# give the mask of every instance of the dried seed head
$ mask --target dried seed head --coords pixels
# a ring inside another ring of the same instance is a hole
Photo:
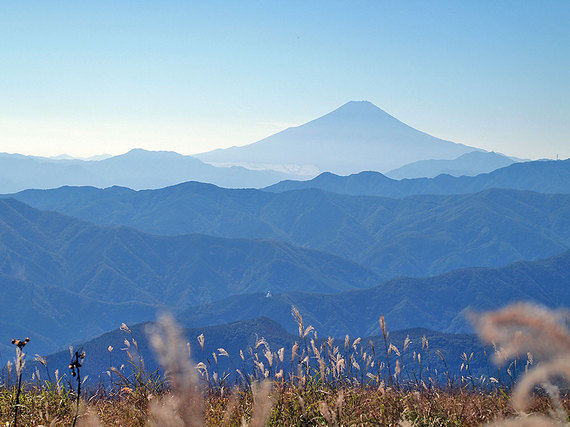
[[[291,360],[292,363],[297,354],[297,350],[299,345],[297,342],[295,342],[292,347]]]
[[[393,351],[400,357],[401,355],[397,347],[391,343],[390,343],[389,347],[389,351]]]
[[[256,351],[262,344],[264,346],[266,351],[267,351],[270,349],[269,345],[265,339],[264,337],[258,338],[256,335],[256,342],[255,347]]]
[[[296,306],[292,306],[291,311],[292,309],[291,313],[294,319],[298,326],[299,336],[303,338],[304,336],[304,326],[302,317],[299,311]]]
[[[11,343],[15,345],[20,349],[22,349],[30,340],[29,336],[28,338],[27,336],[26,338],[22,340],[17,339],[13,339],[12,338]]]
[[[530,352],[541,360],[549,360],[570,353],[570,335],[566,326],[563,321],[564,311],[550,311],[542,307],[526,303],[518,303],[494,312],[471,316],[481,338],[488,343],[497,343],[501,348],[503,355],[508,359]],[[496,363],[500,359],[496,357]]]
[[[197,339],[202,350],[203,352],[204,350],[204,342],[205,340],[204,335],[202,332],[197,338]]]
[[[270,367],[274,366],[273,365],[274,355],[270,350],[267,350],[263,352],[265,357],[267,360]]]
[[[517,303],[496,311],[484,313],[479,315],[472,315],[472,319],[478,329],[478,333],[483,340],[499,347],[494,356],[496,364],[500,364],[526,352],[527,358],[527,364],[525,368],[525,375],[520,379],[512,394],[511,403],[516,410],[523,411],[529,406],[532,391],[537,384],[542,384],[549,395],[554,409],[553,414],[564,426],[568,419],[560,401],[558,389],[548,384],[552,378],[570,378],[570,334],[565,319],[568,311],[556,310],[551,310],[528,303]],[[507,367],[507,373],[512,376],[516,369],[515,360]],[[534,360],[535,355],[541,363],[528,369]],[[516,425],[517,420],[513,419],[511,425]],[[496,378],[490,378],[490,382],[496,382]]]
[[[404,343],[403,347],[403,351],[407,351],[406,350],[411,342],[411,340],[408,335],[405,340]]]
[[[313,333],[316,337],[316,332],[313,326],[308,326],[305,330],[302,336],[304,338],[306,338],[309,333],[313,332]]]
[[[384,337],[386,337],[386,327],[385,320],[383,315],[381,315],[379,321],[380,327]]]
[[[43,366],[47,367],[47,362],[46,358],[41,356],[38,354],[36,354],[34,358],[34,361],[36,361],[43,365]]]
[[[359,337],[355,339],[352,346],[356,352],[356,346],[361,342],[361,338]]]

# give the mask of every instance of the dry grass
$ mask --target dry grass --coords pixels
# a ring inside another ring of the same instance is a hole
[[[478,315],[474,318],[482,339],[496,346],[495,361],[504,364],[514,357],[525,356],[527,373],[519,380],[510,400],[504,388],[489,382],[478,388],[468,372],[471,357],[465,353],[462,370],[467,378],[451,387],[437,385],[419,354],[413,356],[414,364],[427,371],[425,376],[414,383],[402,379],[406,370],[401,356],[406,350],[408,344],[398,347],[391,342],[385,320],[381,318],[380,323],[384,338],[384,348],[366,353],[359,338],[352,340],[348,337],[338,345],[331,339],[317,340],[314,328],[305,325],[299,312],[294,308],[292,313],[299,326],[299,340],[290,351],[284,348],[273,351],[262,337],[249,355],[252,365],[247,373],[245,365],[236,373],[237,383],[222,382],[216,367],[190,363],[189,347],[171,318],[164,317],[149,331],[151,343],[161,364],[163,375],[160,382],[144,371],[144,361],[135,357],[138,345],[132,336],[129,356],[138,373],[134,382],[128,380],[115,390],[101,390],[80,405],[79,425],[235,426],[292,425],[411,425],[433,426],[480,425],[567,425],[570,400],[558,387],[569,375],[570,338],[561,313],[525,304],[519,304],[500,311]],[[34,387],[29,385],[21,394],[20,425],[70,425],[73,421],[74,393],[61,387]],[[17,389],[6,384],[0,388],[0,421],[10,423]],[[221,347],[213,359],[229,356]],[[422,349],[429,356],[429,342],[424,338]]]
[[[419,392],[390,390],[382,391],[359,387],[300,389],[294,385],[275,385],[270,394],[258,396],[266,402],[258,402],[252,392],[235,389],[222,396],[218,392],[205,393],[201,411],[192,422],[196,425],[216,426],[269,425],[399,425],[404,420],[414,425],[433,426],[480,425],[516,415],[507,398],[498,393],[439,391]],[[140,409],[140,403],[130,395],[113,395],[101,396],[80,407],[79,425],[113,425],[136,426],[159,425],[189,425],[182,422],[180,408],[168,403],[180,399],[171,392],[165,392],[162,396],[151,397],[146,409]],[[36,390],[23,393],[26,410],[22,411],[21,425],[72,425],[74,412],[73,399],[59,405],[55,397]],[[541,414],[552,424],[552,419],[546,415],[553,409],[547,396],[534,396],[531,400],[530,412]],[[11,419],[10,399],[0,395],[0,406],[8,409],[0,415],[3,423]],[[160,420],[152,408],[154,399],[161,401]],[[570,400],[566,398],[562,400],[565,410],[570,409]]]

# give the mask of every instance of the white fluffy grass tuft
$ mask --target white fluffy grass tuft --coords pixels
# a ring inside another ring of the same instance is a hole
[[[520,413],[516,418],[499,420],[492,425],[499,426],[524,426],[567,425],[568,416],[561,405],[558,387],[552,382],[556,380],[568,380],[570,376],[570,335],[566,322],[569,312],[561,310],[549,310],[543,307],[528,303],[517,303],[495,311],[472,316],[482,341],[495,345],[498,349],[494,358],[495,363],[501,364],[510,359],[526,354],[540,361],[528,371],[519,381],[512,394],[511,400],[512,406]],[[541,386],[548,394],[552,402],[553,409],[549,417],[541,415],[531,415],[524,413],[529,405],[532,393],[536,386]]]

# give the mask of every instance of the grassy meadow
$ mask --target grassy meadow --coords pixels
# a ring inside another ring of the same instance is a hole
[[[36,356],[34,363],[26,367],[25,340],[14,340],[17,358],[5,368],[0,393],[0,418],[7,425],[252,425],[484,425],[567,425],[570,402],[563,381],[570,373],[570,338],[565,321],[567,314],[526,304],[517,304],[498,311],[472,317],[482,341],[493,345],[494,351],[487,356],[499,367],[492,370],[498,375],[473,375],[470,366],[474,354],[463,353],[460,370],[450,368],[442,353],[423,337],[421,350],[405,357],[411,340],[397,346],[392,342],[383,315],[379,320],[383,341],[383,346],[364,346],[360,338],[337,341],[331,338],[320,339],[312,326],[305,324],[299,311],[293,306],[292,314],[298,326],[298,340],[289,348],[272,349],[263,337],[258,337],[254,346],[241,350],[236,363],[223,347],[210,354],[204,354],[205,335],[199,335],[198,341],[203,353],[190,355],[190,346],[171,317],[164,317],[148,328],[148,342],[162,368],[156,370],[147,368],[137,338],[126,324],[121,327],[126,336],[123,349],[124,362],[107,370],[108,382],[86,388],[81,373],[84,361],[90,356],[80,351],[73,351],[69,367],[53,371],[44,358]],[[35,373],[24,372],[34,365]]]

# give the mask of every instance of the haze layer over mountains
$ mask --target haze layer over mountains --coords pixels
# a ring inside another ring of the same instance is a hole
[[[287,178],[298,178],[299,175],[281,173],[268,170],[251,170],[240,167],[215,167],[204,163],[192,156],[185,156],[172,152],[155,152],[138,149],[134,149],[122,155],[106,158],[101,160],[57,159],[11,154],[0,154],[0,192],[10,192],[19,191],[29,188],[55,188],[66,185],[87,185],[101,188],[117,185],[137,189],[160,188],[190,180],[206,182],[231,188],[250,187],[263,187]]]
[[[385,172],[402,167],[391,172],[393,177],[435,176],[443,173],[472,175],[493,170],[513,162],[511,158],[436,138],[408,126],[366,101],[356,102],[352,101],[324,116],[298,127],[287,129],[263,140],[249,145],[190,156],[164,151],[149,151],[138,149],[116,156],[97,156],[89,160],[75,159],[65,156],[49,158],[0,153],[0,193],[9,193],[31,188],[48,189],[65,185],[105,187],[116,185],[137,189],[154,189],[193,180],[230,188],[262,188],[286,179],[310,179],[322,172],[344,174],[371,171]]]

